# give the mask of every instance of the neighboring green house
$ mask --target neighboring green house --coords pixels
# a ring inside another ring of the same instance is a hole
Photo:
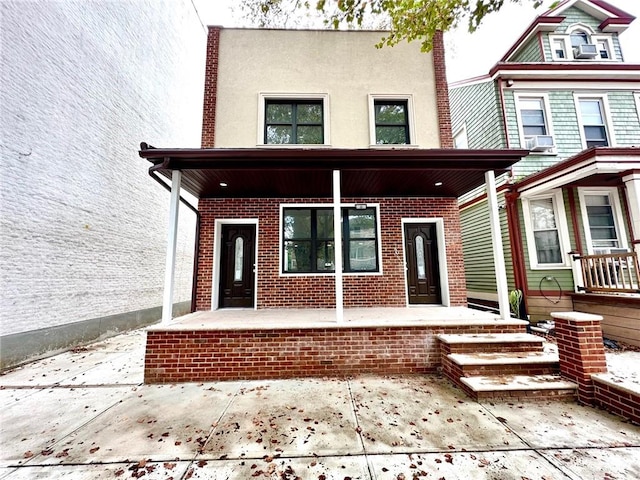
[[[576,303],[590,296],[576,297],[573,291],[623,296],[640,302],[637,274],[637,258],[630,254],[640,250],[640,65],[625,63],[618,36],[635,18],[610,4],[599,0],[565,0],[536,19],[487,75],[451,84],[449,90],[454,143],[457,148],[527,148],[531,154],[514,166],[510,175],[499,179],[501,217],[504,230],[503,240],[509,288],[523,290],[526,308],[533,321],[547,318],[549,311],[577,309]],[[461,198],[461,215],[467,285],[470,303],[485,303],[497,300],[493,260],[489,255],[491,238],[487,225],[487,201],[481,190]]]

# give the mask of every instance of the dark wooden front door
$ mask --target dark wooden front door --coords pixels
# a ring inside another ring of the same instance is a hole
[[[220,279],[219,308],[250,308],[254,307],[255,269],[255,225],[222,225],[222,233],[220,267]]]
[[[407,282],[409,304],[441,304],[441,291],[439,277],[437,240],[435,224],[405,224],[405,248],[407,264],[406,266]]]

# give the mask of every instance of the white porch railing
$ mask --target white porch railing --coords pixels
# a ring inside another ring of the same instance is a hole
[[[615,253],[591,255],[575,256],[574,259],[580,262],[580,265],[584,282],[583,290],[587,292],[615,293],[640,293],[640,267],[637,253],[633,252]]]

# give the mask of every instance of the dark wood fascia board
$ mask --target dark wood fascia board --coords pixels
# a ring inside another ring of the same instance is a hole
[[[513,184],[514,189],[520,190],[530,184],[563,171],[569,172],[574,169],[577,165],[585,161],[590,160],[597,161],[597,157],[620,156],[640,156],[640,147],[592,147],[581,152],[557,164],[540,171]]]
[[[565,17],[561,16],[538,16],[509,49],[500,60],[500,62],[508,62],[510,57],[523,47],[527,40],[529,40],[532,36],[541,31],[550,31],[554,30],[564,21]]]
[[[629,20],[629,23],[635,19],[635,17],[613,5],[603,0],[591,0],[591,2],[602,9],[607,11],[616,17],[622,19]]]
[[[139,155],[154,164],[157,169],[227,169],[234,170],[257,169],[322,170],[335,169],[392,170],[422,169],[427,170],[506,170],[511,165],[528,155],[529,151],[520,149],[485,150],[439,149],[398,149],[394,150],[376,149],[184,149],[162,149],[148,148],[140,151]]]
[[[640,78],[640,64],[618,63],[573,62],[538,62],[516,63],[499,62],[490,69],[489,76],[493,78],[501,77],[515,71],[527,71],[526,75],[532,75],[537,72],[541,73],[548,72],[558,72],[567,71],[567,79],[573,80],[581,78],[579,74],[590,71],[596,71],[600,74],[608,71],[614,74],[627,73],[634,72],[638,74],[638,78]],[[600,75],[599,80],[605,79]],[[627,80],[632,80],[636,78],[630,78]]]

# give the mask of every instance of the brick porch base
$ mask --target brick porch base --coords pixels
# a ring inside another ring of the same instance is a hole
[[[336,377],[364,374],[383,374],[433,373],[440,365],[440,351],[434,335],[444,333],[508,333],[525,332],[524,322],[490,322],[479,324],[426,325],[422,324],[394,326],[352,326],[347,323],[340,326],[304,328],[295,327],[259,329],[254,328],[204,329],[165,329],[157,326],[148,331],[145,362],[145,383],[164,383],[327,376]]]

